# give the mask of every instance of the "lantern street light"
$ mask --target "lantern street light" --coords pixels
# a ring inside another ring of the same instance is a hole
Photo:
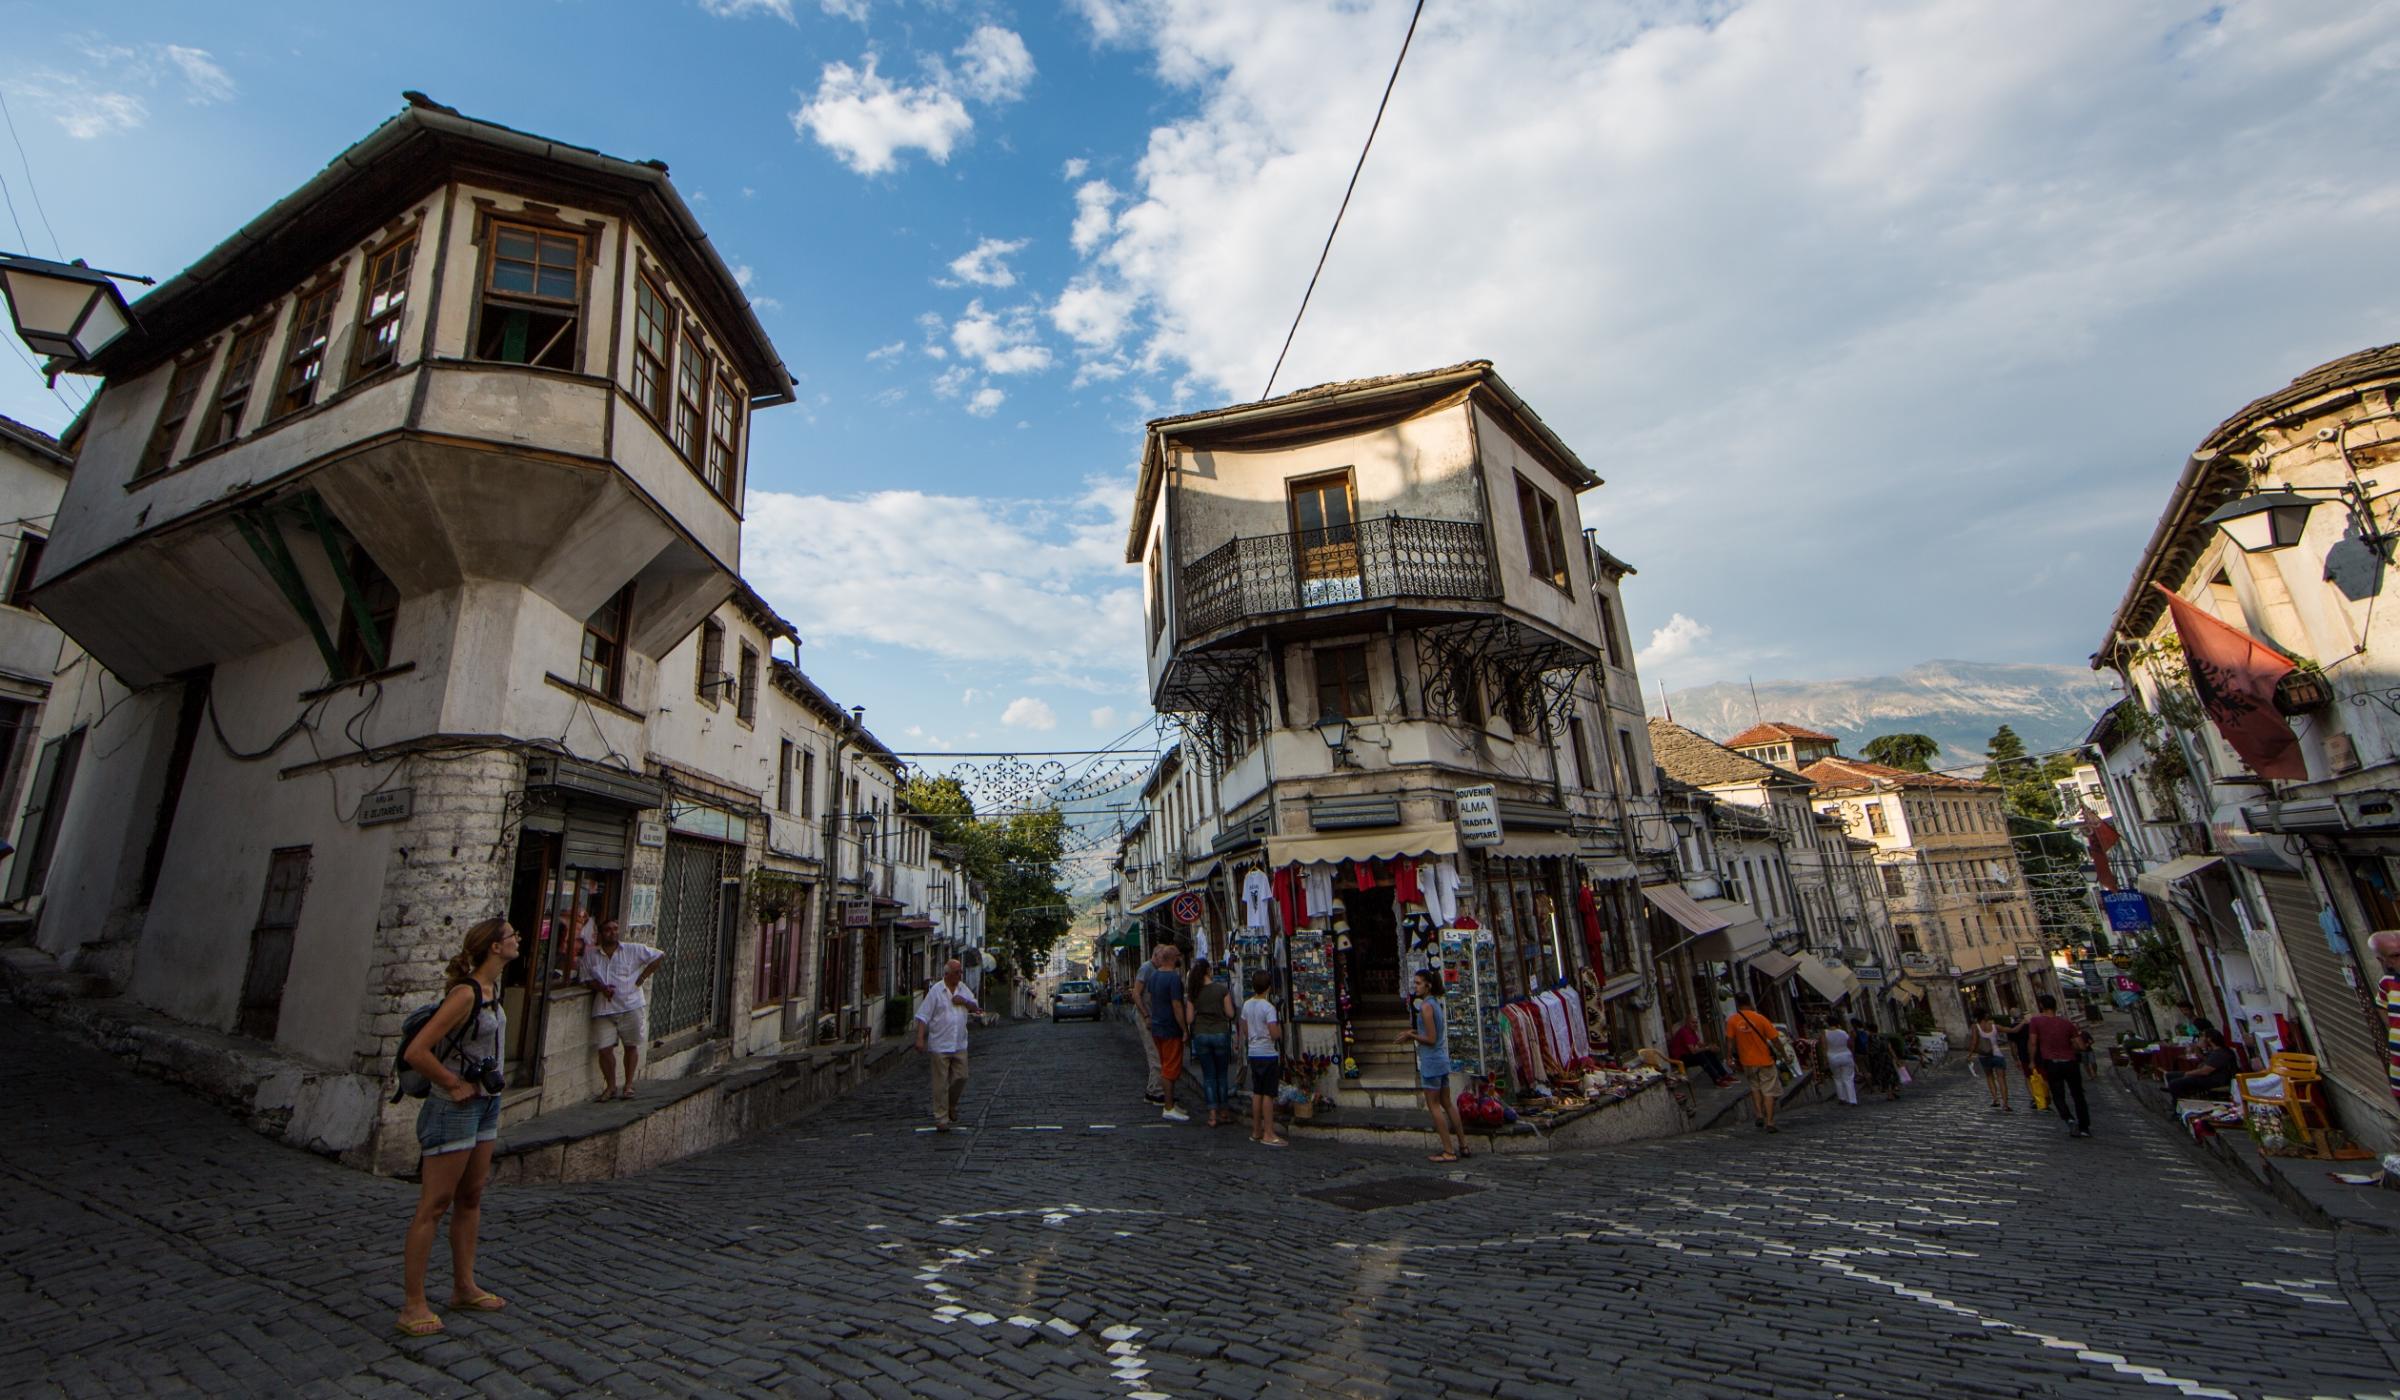
[[[121,280],[150,285],[153,279],[92,269],[80,260],[64,263],[23,255],[0,253],[0,294],[4,292],[17,335],[31,349],[60,363],[52,373],[80,370],[132,325],[132,315],[114,281]]]
[[[2215,526],[2247,553],[2271,552],[2291,547],[2300,542],[2306,519],[2317,502],[2292,490],[2276,489],[2235,498],[2206,516],[2202,524]]]
[[[1348,719],[1327,708],[1313,725],[1331,752],[1336,767],[1351,766],[1352,761],[1348,748],[1350,725]]]

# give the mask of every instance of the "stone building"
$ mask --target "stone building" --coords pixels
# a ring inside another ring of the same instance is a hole
[[[2259,1056],[2281,1046],[2316,1054],[2342,1128],[2378,1151],[2400,1146],[2400,1105],[2386,1086],[2377,965],[2366,944],[2374,930],[2400,927],[2400,697],[2392,674],[2400,651],[2400,612],[2377,607],[2388,587],[2395,514],[2387,480],[2400,455],[2400,346],[2381,346],[2338,358],[2247,404],[2208,433],[2187,459],[2093,658],[2128,682],[2129,702],[2106,721],[2104,777],[2154,919],[2181,947],[2188,993]],[[2262,776],[2225,738],[2200,700],[2163,589],[2298,664],[2276,683],[2260,721],[2280,726],[2298,762],[2278,776]]]
[[[1937,1024],[1955,1043],[1963,1041],[1973,1016],[1985,1010],[2009,1020],[2032,1009],[2034,996],[2057,990],[2023,870],[2008,831],[2002,791],[1995,785],[1833,756],[1812,762],[1801,775],[1813,782],[1815,807],[1840,819],[1849,834],[1873,844],[1875,871],[1903,976],[1895,991],[1906,1000],[1927,1002]]]
[[[0,531],[0,663],[0,813],[14,813],[41,756],[36,741],[60,657],[61,635],[32,604],[30,595],[72,468],[71,454],[56,438],[0,415],[0,518],[9,522]],[[27,883],[36,881],[52,846],[44,840],[44,821],[38,817],[30,828],[16,831],[16,851],[0,858],[0,887],[10,891],[6,902],[15,904]]]
[[[506,986],[511,1123],[589,1095],[588,993],[571,980],[577,950],[597,917],[670,951],[654,983],[650,1074],[680,1074],[825,1038],[863,1040],[879,1025],[867,1001],[887,988],[899,761],[797,670],[797,632],[739,580],[750,414],[790,401],[790,379],[734,278],[660,165],[619,160],[467,118],[413,94],[407,108],[135,308],[139,324],[82,368],[100,377],[32,599],[71,636],[22,825],[38,832],[44,870],[17,889],[44,949],[173,1019],[264,1043],[298,1070],[273,1118],[290,1140],[390,1169],[413,1159],[409,1112],[381,1102],[403,1015],[431,995],[468,925],[504,914],[527,935]]]
[[[1617,588],[1631,570],[1583,533],[1577,499],[1600,481],[1490,367],[1481,362],[1321,386],[1269,400],[1157,420],[1149,425],[1126,554],[1143,569],[1152,703],[1184,726],[1179,765],[1202,780],[1191,803],[1173,801],[1173,778],[1160,783],[1128,848],[1140,852],[1124,869],[1123,909],[1132,914],[1166,888],[1140,883],[1155,858],[1212,902],[1205,917],[1231,928],[1249,871],[1330,871],[1332,905],[1293,929],[1295,1019],[1309,1048],[1357,1056],[1400,1029],[1405,971],[1438,956],[1465,960],[1489,1004],[1589,978],[1602,1035],[1625,1047],[1656,1037],[1637,858],[1666,841]],[[1468,926],[1437,954],[1390,884],[1391,861],[1456,873]],[[1488,848],[1461,844],[1458,790],[1485,788],[1502,835]],[[1354,1088],[1398,1083],[1400,1069],[1368,1062]]]

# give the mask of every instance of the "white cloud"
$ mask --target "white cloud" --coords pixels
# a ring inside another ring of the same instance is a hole
[[[148,114],[147,106],[137,97],[123,92],[81,90],[64,92],[52,105],[54,118],[69,136],[79,140],[91,140],[119,131],[136,129],[145,124]]]
[[[894,341],[868,352],[865,358],[870,362],[881,362],[893,360],[903,354],[907,347],[905,341]]]
[[[1053,362],[1050,349],[1039,342],[1031,308],[1021,307],[998,313],[987,311],[977,299],[950,329],[951,344],[963,358],[975,362],[986,372],[996,374],[1016,374],[1044,370]]]
[[[2360,287],[2352,270],[2386,257],[2400,164],[2373,160],[2336,182],[2303,153],[2355,147],[2361,131],[2400,131],[2400,5],[2351,0],[2301,6],[2220,0],[1956,0],[1936,7],[1779,0],[1558,4],[1496,0],[1469,10],[1429,8],[1278,388],[1486,357],[1610,482],[1582,503],[1602,542],[1641,566],[1626,603],[1648,627],[1680,613],[1713,619],[1724,652],[1753,655],[1794,636],[1820,674],[1869,673],[1965,644],[1997,658],[2078,660],[2089,651],[2187,452],[2227,412],[2311,365],[2392,338],[2400,290]],[[1079,0],[1096,41],[1142,44],[1156,73],[1189,89],[1151,133],[1093,266],[1138,298],[1140,360],[1196,381],[1203,402],[1258,394],[1333,216],[1406,23],[1405,6],[1249,0]],[[1875,579],[1827,567],[1823,533],[1723,503],[1771,499],[1806,481],[1813,517],[1880,546]],[[1941,444],[1902,489],[1871,441]],[[1990,581],[2021,578],[2028,545],[2055,569],[2048,581],[2014,596]],[[1641,549],[1701,530],[1708,550]],[[2021,534],[1988,524],[2030,502]],[[1799,586],[1758,592],[1762,569]]]
[[[1002,713],[1001,722],[1005,726],[1045,731],[1054,729],[1057,724],[1056,714],[1047,702],[1035,697],[1020,697],[1011,701]]]
[[[980,417],[992,417],[1006,400],[1005,391],[988,385],[980,388],[970,396],[965,406],[968,413]]]
[[[1693,656],[1702,642],[1712,635],[1712,628],[1678,611],[1662,626],[1653,630],[1648,643],[1636,654],[1637,667],[1643,669],[1661,667]]]
[[[1094,730],[1109,730],[1117,724],[1118,713],[1114,706],[1102,705],[1091,709],[1089,713],[1089,723]]]
[[[790,23],[794,22],[790,0],[699,0],[700,8],[711,16],[736,18],[758,15],[770,16]]]
[[[974,377],[975,372],[971,366],[959,365],[945,370],[930,382],[937,396],[948,398],[957,397]]]
[[[1027,239],[1007,240],[986,237],[973,248],[948,264],[953,275],[962,281],[976,285],[1005,288],[1014,285],[1017,279],[1013,270],[1006,265],[1006,259],[1029,245]]]
[[[231,100],[239,92],[236,83],[206,50],[170,44],[162,46],[164,56],[181,74],[186,84],[188,100],[198,106]]]
[[[895,85],[876,71],[876,56],[869,54],[859,69],[838,61],[825,64],[815,96],[790,116],[796,133],[826,147],[856,173],[875,176],[896,169],[900,151],[920,150],[937,163],[945,163],[958,142],[972,129],[973,121],[959,97],[942,86]]]
[[[1020,35],[1000,26],[986,24],[976,29],[967,42],[954,52],[959,61],[959,75],[965,96],[986,103],[1002,103],[1020,100],[1035,74],[1035,64]]]
[[[1119,192],[1105,180],[1093,180],[1080,185],[1075,192],[1076,213],[1071,230],[1071,243],[1079,254],[1088,255],[1109,235],[1114,222],[1112,210],[1120,197]]]
[[[870,9],[869,0],[820,0],[820,8],[826,15],[864,23],[868,17]]]
[[[1062,178],[1069,182],[1079,180],[1089,169],[1089,161],[1083,157],[1068,158],[1062,165]]]
[[[746,264],[737,264],[732,269],[735,280],[753,306],[765,310],[780,310],[783,304],[778,300],[751,290],[755,275],[753,268]]]
[[[1098,350],[1112,347],[1125,335],[1135,307],[1135,295],[1121,287],[1108,287],[1096,276],[1084,275],[1070,282],[1053,304],[1049,314],[1054,327],[1083,346]]]

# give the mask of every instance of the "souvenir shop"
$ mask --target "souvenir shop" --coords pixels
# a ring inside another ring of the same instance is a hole
[[[1611,957],[1630,960],[1631,912],[1622,885],[1589,883],[1573,855],[1461,852],[1448,826],[1365,839],[1352,834],[1267,839],[1262,849],[1227,859],[1226,885],[1237,902],[1228,955],[1238,977],[1261,965],[1276,970],[1300,1053],[1324,1064],[1329,1088],[1356,1077],[1359,1037],[1406,1024],[1410,978],[1420,968],[1437,970],[1445,983],[1453,1062],[1460,1073],[1511,1093],[1580,1097],[1582,1076],[1599,1068],[1594,1046],[1638,1043],[1634,997],[1603,995],[1612,980],[1631,991],[1642,979],[1607,979]]]
[[[1724,898],[1696,899],[1678,884],[1661,882],[1640,887],[1648,912],[1648,933],[1653,945],[1662,1023],[1671,1029],[1688,1019],[1696,1022],[1704,1037],[1713,1039],[1731,1008],[1736,988],[1755,999],[1774,990],[1772,977],[1760,975],[1756,959],[1773,952],[1766,927],[1746,905]],[[1773,1003],[1761,1001],[1762,1010]]]

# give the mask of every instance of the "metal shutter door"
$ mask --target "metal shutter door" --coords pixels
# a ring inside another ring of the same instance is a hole
[[[2380,1095],[2386,1086],[2385,1052],[2360,995],[2342,972],[2351,959],[2330,949],[2318,921],[2320,902],[2304,877],[2258,872],[2282,947],[2305,1002],[2312,1039],[2330,1074],[2357,1095]]]
[[[622,812],[612,808],[571,805],[565,811],[563,824],[564,864],[570,867],[592,870],[611,871],[625,869],[626,821]]]

